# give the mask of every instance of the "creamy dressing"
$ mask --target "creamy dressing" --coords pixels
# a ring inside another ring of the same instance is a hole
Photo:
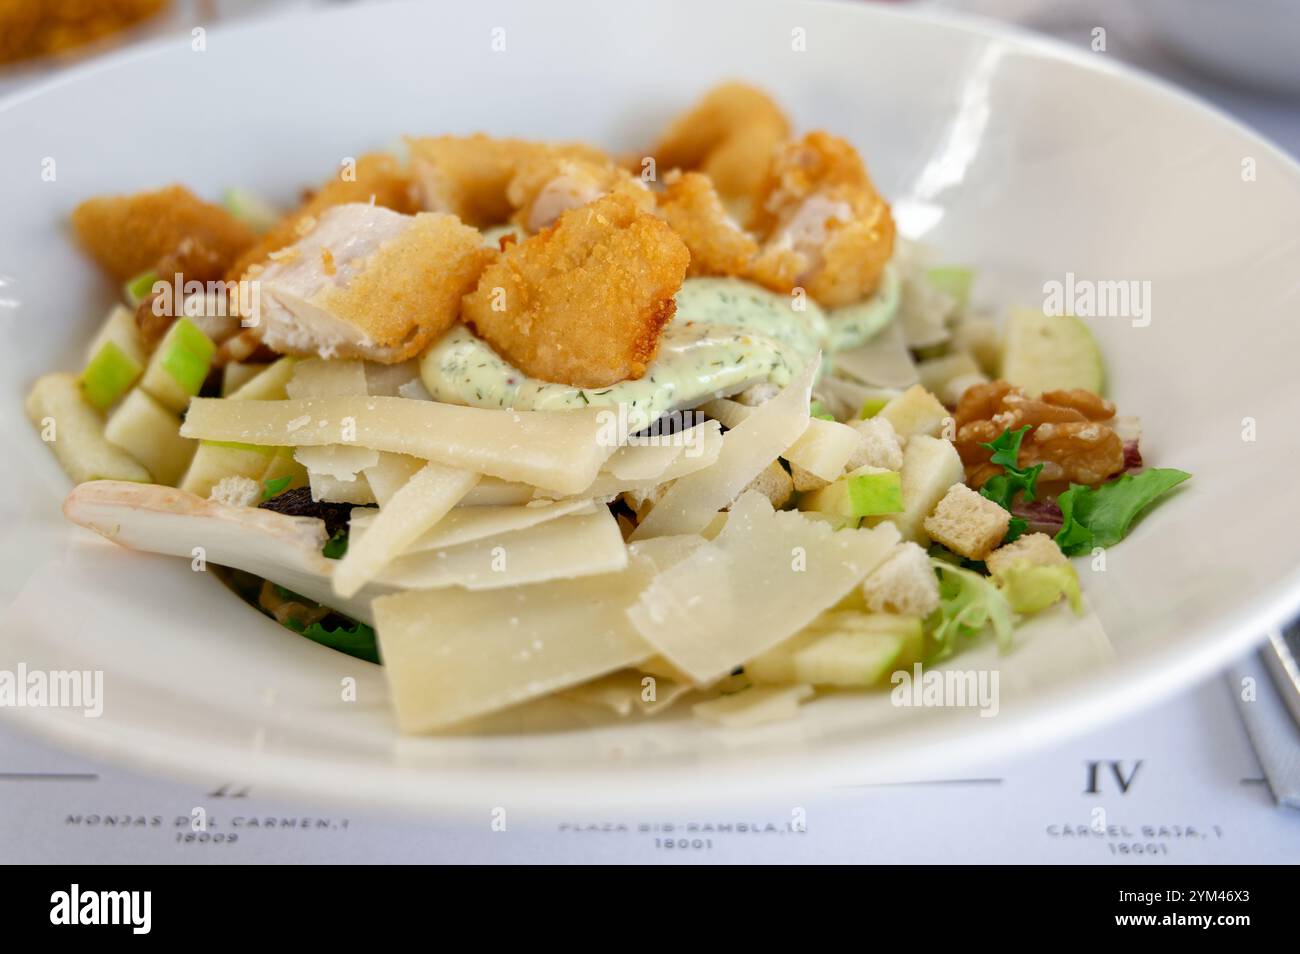
[[[630,416],[648,423],[673,410],[694,407],[712,398],[732,395],[763,381],[783,386],[820,351],[858,346],[892,318],[897,308],[897,278],[889,267],[879,294],[868,301],[825,312],[807,297],[801,301],[802,310],[793,309],[790,297],[735,278],[690,278],[676,294],[677,311],[664,330],[657,357],[643,377],[602,388],[579,388],[529,377],[512,366],[462,324],[454,327],[422,357],[420,366],[422,382],[435,400],[489,408],[508,407],[520,410],[549,410],[595,406],[625,406]]]

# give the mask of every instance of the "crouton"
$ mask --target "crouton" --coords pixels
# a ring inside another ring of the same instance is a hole
[[[515,367],[533,377],[583,388],[601,387],[642,376],[657,353],[662,329],[675,312],[675,294],[680,289],[689,261],[688,249],[663,221],[643,211],[626,195],[611,193],[590,204],[564,213],[555,225],[510,247],[484,271],[475,290],[464,298],[463,319]]]
[[[879,416],[855,422],[851,425],[862,436],[862,443],[847,463],[846,470],[853,470],[866,465],[892,470],[901,470],[903,463],[903,450],[892,423],[887,419]]]
[[[779,509],[789,502],[794,490],[792,479],[778,461],[773,461],[750,482],[741,492],[756,491],[768,498],[774,509]]]
[[[292,213],[282,220],[242,254],[227,271],[226,278],[233,281],[242,278],[253,266],[264,264],[272,254],[293,244],[330,208],[349,203],[372,204],[406,214],[413,213],[416,209],[411,180],[391,155],[375,153],[363,155],[352,165],[344,167]]]
[[[479,233],[450,215],[424,212],[412,217],[369,204],[347,204],[326,210],[314,229],[257,273],[260,292],[257,330],[264,343],[282,353],[368,359],[391,365],[412,358],[456,321],[462,296],[473,287],[480,273],[496,253],[482,246]]]
[[[232,507],[254,507],[260,502],[262,494],[262,486],[260,482],[245,476],[231,475],[222,478],[212,488],[209,494],[210,500]]]
[[[689,275],[703,275],[739,276],[746,273],[750,261],[758,250],[758,243],[731,219],[709,179],[701,174],[672,171],[665,178],[665,189],[658,197],[658,209],[669,225],[684,241],[691,253]]]
[[[109,275],[120,283],[152,269],[169,282],[174,274],[180,272],[186,281],[209,281],[219,279],[234,260],[257,240],[253,232],[220,206],[207,203],[177,184],[159,190],[123,196],[100,196],[83,202],[72,212],[72,226],[79,242]]]
[[[888,558],[867,576],[862,585],[862,590],[868,609],[874,612],[887,612],[923,618],[939,606],[939,592],[937,578],[925,550],[916,543],[905,542],[896,547]]]
[[[610,192],[618,192],[629,197],[643,211],[654,211],[655,197],[642,181],[620,168],[609,163],[597,163],[556,152],[545,152],[523,160],[506,188],[506,197],[515,211],[511,220],[529,233],[536,233],[553,224],[563,212],[586,205]]]
[[[1022,536],[1010,543],[996,549],[987,556],[986,563],[991,574],[998,575],[1004,572],[1018,561],[1025,560],[1033,564],[1045,566],[1068,565],[1069,561],[1052,538],[1044,533],[1035,533]]]
[[[898,435],[905,438],[921,434],[936,437],[940,437],[946,423],[952,415],[939,400],[922,386],[918,384],[909,388],[899,396],[889,401],[875,417],[888,420]]]
[[[947,492],[936,508],[923,522],[924,528],[931,538],[955,553],[973,560],[984,560],[1006,535],[1011,513],[963,484],[954,484]]]

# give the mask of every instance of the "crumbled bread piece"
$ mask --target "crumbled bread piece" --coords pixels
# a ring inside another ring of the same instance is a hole
[[[1010,513],[992,501],[961,483],[951,486],[935,510],[924,520],[923,527],[930,537],[955,553],[973,560],[984,560],[1005,536],[1010,522]]]
[[[807,470],[796,463],[790,462],[790,469],[794,490],[801,492],[806,492],[819,490],[829,485],[831,481],[826,480]]]
[[[751,490],[756,491],[768,498],[774,508],[779,509],[789,501],[794,489],[792,478],[776,460],[762,471],[741,491],[741,495]]]
[[[920,434],[936,437],[941,436],[945,422],[951,417],[950,413],[934,395],[918,384],[911,387],[898,397],[888,402],[876,416],[888,420],[900,437],[909,437]]]
[[[847,463],[846,470],[850,471],[866,465],[892,470],[900,470],[903,463],[903,450],[898,436],[892,423],[888,418],[875,417],[855,422],[851,425],[862,435],[862,444]]]
[[[259,482],[244,476],[232,475],[223,478],[214,485],[209,495],[209,499],[228,506],[237,507],[252,507],[257,505],[261,500],[262,487]]]
[[[1043,566],[1068,565],[1069,561],[1052,538],[1044,533],[1035,533],[1022,536],[1014,541],[991,552],[985,561],[992,575],[998,575],[1020,560]]]
[[[867,576],[862,585],[862,590],[868,609],[874,612],[887,612],[923,618],[939,606],[939,594],[937,578],[925,550],[915,543],[905,542],[898,546],[884,562]]]

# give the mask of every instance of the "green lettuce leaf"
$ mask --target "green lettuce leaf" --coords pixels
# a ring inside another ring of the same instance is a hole
[[[939,577],[940,605],[924,622],[931,646],[929,662],[949,657],[956,650],[958,638],[973,638],[991,624],[1000,650],[1005,652],[1011,648],[1015,616],[1003,593],[986,577],[973,571],[956,566],[944,559],[932,557],[930,563]]]
[[[1064,524],[1054,539],[1065,554],[1072,556],[1088,553],[1095,547],[1108,547],[1122,540],[1139,514],[1157,499],[1191,476],[1188,472],[1170,468],[1155,468],[1131,475],[1127,475],[1095,489],[1074,484],[1057,498]]]
[[[374,663],[380,663],[375,630],[367,624],[359,621],[351,621],[350,625],[344,625],[330,630],[318,621],[305,627],[291,622],[284,624],[290,629],[311,640],[349,655]]]
[[[1039,464],[1027,469],[1020,469],[1018,465],[1019,449],[1024,436],[1031,426],[1027,425],[1014,431],[1007,427],[995,441],[979,444],[993,452],[989,462],[1003,467],[1005,473],[991,477],[980,489],[981,495],[993,501],[1007,511],[1011,511],[1015,495],[1022,492],[1024,502],[1034,502],[1036,493],[1036,483],[1043,466]],[[1012,515],[1002,545],[1010,543],[1022,535],[1029,525],[1025,519]]]

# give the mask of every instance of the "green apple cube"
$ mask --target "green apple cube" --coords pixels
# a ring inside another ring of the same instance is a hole
[[[974,270],[968,267],[952,266],[937,266],[929,269],[926,274],[929,283],[940,291],[954,299],[963,307],[968,304],[971,286],[974,278]]]
[[[141,386],[166,407],[178,412],[187,408],[190,398],[199,392],[208,374],[216,346],[200,329],[186,318],[179,318],[172,325],[155,351],[145,372]]]
[[[858,414],[858,419],[865,420],[873,417],[877,414],[888,404],[891,398],[885,397],[872,397],[865,400]]]
[[[180,485],[181,490],[206,498],[215,485],[224,478],[230,476],[240,476],[260,481],[273,464],[278,448],[271,446],[261,446],[227,442],[202,441],[199,445]]]
[[[860,473],[846,477],[849,505],[852,515],[860,517],[903,512],[901,477],[898,471],[883,471],[870,473]]]
[[[282,213],[263,199],[245,188],[231,188],[225,193],[222,203],[228,212],[256,232],[260,234],[268,231],[277,224],[282,217]]]
[[[81,381],[87,400],[98,409],[102,411],[110,407],[130,389],[143,370],[141,363],[116,343],[110,340],[104,342],[84,368]]]
[[[1101,395],[1104,383],[1104,368],[1100,350],[1087,325],[1072,315],[1048,316],[1039,311],[1017,309],[1009,317],[1005,332],[1001,365],[1001,376],[1035,397],[1048,390],[1082,388]]]
[[[149,271],[136,276],[125,283],[124,288],[124,295],[129,305],[135,307],[151,293],[155,284],[159,279],[157,273]]]
[[[125,450],[148,469],[154,482],[174,486],[185,472],[195,452],[197,441],[181,437],[179,433],[181,421],[175,412],[163,406],[140,388],[129,393],[109,418],[105,430],[105,439]]]

